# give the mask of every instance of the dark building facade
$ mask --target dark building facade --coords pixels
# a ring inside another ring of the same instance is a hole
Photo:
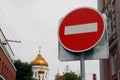
[[[13,64],[14,60],[13,56],[14,58],[14,55],[7,41],[6,40],[6,39],[2,31],[1,30],[0,28],[0,80],[16,80],[16,69],[14,65]]]
[[[100,71],[101,77],[100,75],[101,80],[120,80],[120,0],[98,0],[98,9],[101,13],[105,13],[107,18],[106,21],[107,19],[107,28],[108,34],[109,50],[109,57],[108,59],[100,60]]]

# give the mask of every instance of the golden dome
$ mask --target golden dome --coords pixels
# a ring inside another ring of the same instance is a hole
[[[38,54],[38,55],[33,61],[32,60],[30,64],[33,65],[37,65],[44,66],[48,66],[48,64],[45,59],[40,55],[42,54]]]
[[[38,72],[39,73],[44,73],[45,72],[43,68],[41,66]]]

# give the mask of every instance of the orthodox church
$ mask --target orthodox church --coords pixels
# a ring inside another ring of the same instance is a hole
[[[48,80],[48,75],[49,69],[47,61],[44,59],[40,53],[40,50],[39,53],[36,58],[32,61],[31,62],[30,64],[32,65],[33,74],[33,78],[36,80]]]

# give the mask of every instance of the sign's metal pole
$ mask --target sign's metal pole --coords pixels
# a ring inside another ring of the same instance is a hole
[[[81,70],[81,79],[79,80],[85,80],[85,61],[84,56],[85,58],[85,53],[82,53],[80,54],[81,58],[80,62]]]

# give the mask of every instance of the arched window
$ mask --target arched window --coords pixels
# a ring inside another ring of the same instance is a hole
[[[116,74],[117,73],[116,62],[116,53],[112,54],[111,55],[111,65],[112,75]]]

